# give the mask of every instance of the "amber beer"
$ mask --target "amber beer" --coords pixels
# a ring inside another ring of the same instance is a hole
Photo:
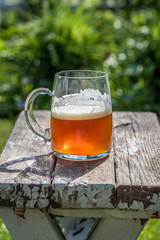
[[[104,153],[109,151],[111,147],[112,137],[112,114],[110,110],[89,114],[83,113],[79,114],[73,113],[71,108],[70,114],[66,114],[61,111],[58,115],[57,111],[56,113],[52,112],[51,121],[51,139],[52,149],[57,152],[66,154],[75,155],[92,155]]]

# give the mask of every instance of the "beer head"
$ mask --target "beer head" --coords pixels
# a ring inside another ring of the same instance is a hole
[[[99,90],[91,89],[84,89],[86,90],[81,90],[80,93],[65,95],[60,98],[54,97],[53,98],[51,113],[54,118],[62,119],[67,120],[82,120],[93,119],[103,117],[108,115],[112,112],[110,96],[105,93],[101,94]]]

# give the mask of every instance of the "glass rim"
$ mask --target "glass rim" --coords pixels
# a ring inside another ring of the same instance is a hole
[[[99,78],[108,77],[108,74],[107,73],[103,71],[93,70],[83,70],[79,69],[81,70],[67,70],[61,71],[56,73],[55,76],[60,77],[62,77],[68,79],[80,79],[78,80],[87,79],[95,79]],[[71,72],[70,73],[72,72],[77,73],[75,72],[94,73],[98,75],[96,76],[97,75],[93,76],[66,76],[62,74],[68,73]]]

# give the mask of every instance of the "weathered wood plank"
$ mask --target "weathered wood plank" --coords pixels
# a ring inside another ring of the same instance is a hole
[[[21,113],[18,119],[7,143],[1,155],[0,162],[0,205],[10,207],[8,206],[19,207],[23,208],[27,207],[31,208],[36,207],[42,208],[48,206],[49,202],[49,191],[51,180],[51,172],[53,168],[54,160],[52,156],[50,145],[43,141],[38,139],[30,130],[27,125],[24,118],[24,113]],[[48,124],[47,122],[49,118],[49,111],[36,112],[37,117],[44,123],[42,124]]]
[[[114,170],[113,159],[112,155],[107,159],[90,162],[74,162],[58,159],[56,166],[54,178],[52,183],[51,198],[51,206],[54,208],[87,208],[97,208],[101,207],[112,208],[114,207],[115,195],[114,189],[115,187]]]
[[[153,113],[146,112],[141,113],[135,112],[118,112],[114,114],[114,147],[115,159],[117,187],[117,206],[123,209],[125,208],[137,210],[136,209],[142,210],[144,209],[153,210],[158,210],[160,207],[160,161],[160,127],[156,115]]]

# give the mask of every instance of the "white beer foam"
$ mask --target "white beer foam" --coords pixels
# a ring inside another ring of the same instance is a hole
[[[97,106],[96,108],[89,106],[73,106],[69,105],[71,106],[66,106],[56,107],[53,109],[52,110],[52,117],[59,119],[68,120],[82,120],[93,119],[107,116],[107,115],[111,114],[111,110],[104,111],[102,108]]]
[[[99,91],[99,90],[90,89],[86,89],[80,92],[81,93],[75,94],[65,95],[61,98],[54,97],[54,100],[53,100],[51,112],[53,117],[56,118],[66,120],[82,120],[93,119],[107,116],[107,115],[111,114],[112,110],[111,105],[110,98],[106,93],[102,95]]]

